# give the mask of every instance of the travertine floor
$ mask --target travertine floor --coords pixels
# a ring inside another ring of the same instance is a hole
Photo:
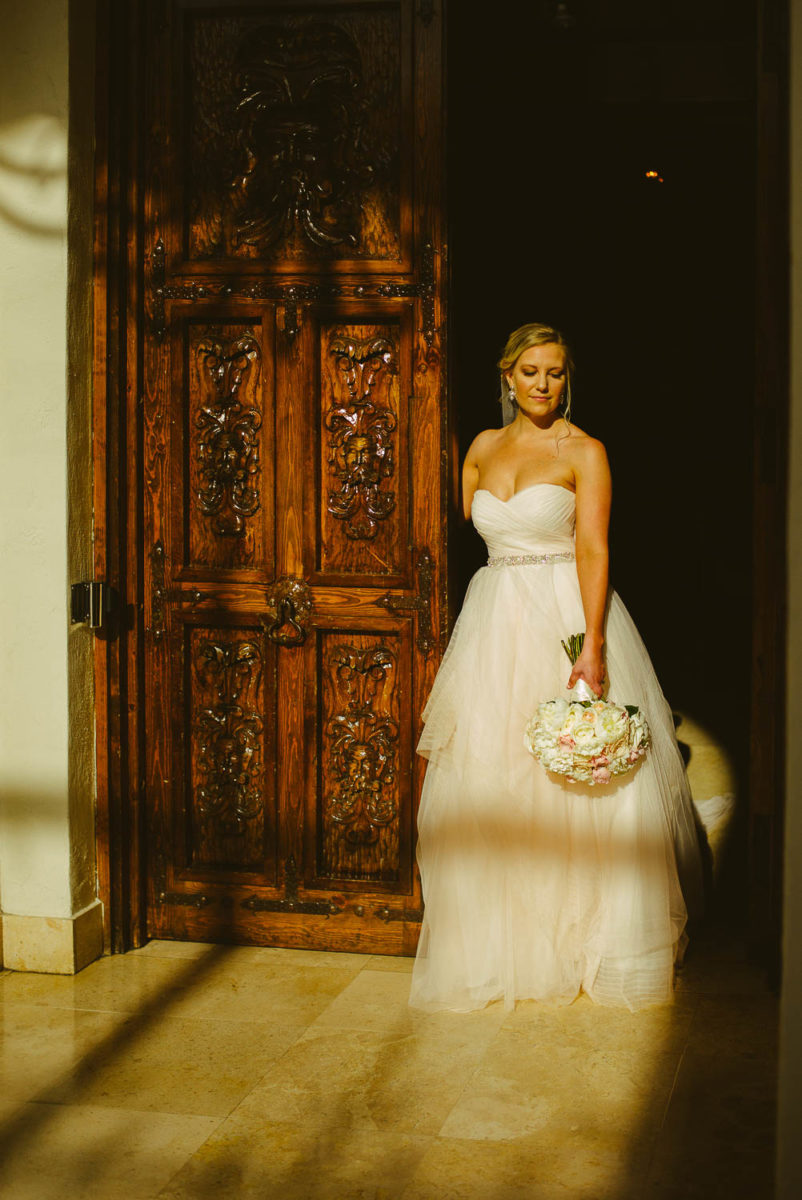
[[[134,954],[100,960],[76,977],[0,974],[0,1194],[6,1200],[270,1200],[572,1200],[704,1199],[770,1200],[777,1006],[759,971],[748,964],[737,937],[717,921],[697,940],[680,976],[676,1003],[637,1014],[595,1007],[584,998],[565,1008],[523,1003],[511,1014],[496,1005],[472,1015],[414,1013],[406,1006],[411,960],[266,949],[153,942]],[[698,755],[709,777],[707,794],[723,782],[708,754]]]
[[[263,949],[153,943],[131,955],[100,960],[75,978],[5,973],[0,979],[2,1054],[0,1193],[6,1200],[252,1198],[456,1200],[658,1197],[769,1198],[774,1082],[775,1002],[734,945],[700,945],[683,970],[676,1004],[636,1014],[596,1008],[583,998],[565,1009],[526,1003],[509,1015],[497,1005],[475,1015],[421,1015],[406,1008],[410,961]]]

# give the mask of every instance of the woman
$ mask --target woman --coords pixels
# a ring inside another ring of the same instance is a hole
[[[429,759],[420,808],[418,854],[426,912],[412,979],[410,1005],[427,1009],[472,1010],[501,997],[508,1008],[521,997],[569,1003],[583,990],[596,1002],[638,1008],[671,998],[675,963],[684,948],[688,910],[698,911],[701,899],[701,864],[691,799],[670,712],[636,628],[616,593],[608,591],[607,530],[612,493],[605,447],[569,422],[573,359],[559,331],[532,323],[511,334],[499,365],[514,408],[511,424],[479,434],[468,451],[463,470],[464,509],[489,547],[489,564],[475,574],[423,714],[425,725],[417,752]],[[580,678],[600,696],[609,678],[608,700],[641,706],[652,731],[652,747],[634,770],[617,782],[594,787],[567,783],[548,773],[524,749],[523,730],[540,702],[562,694]],[[582,654],[571,670],[560,640],[585,630]]]

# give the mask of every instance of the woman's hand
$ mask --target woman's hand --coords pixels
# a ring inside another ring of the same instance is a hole
[[[601,644],[589,643],[586,638],[581,654],[574,665],[566,687],[572,688],[579,679],[583,679],[597,696],[601,697],[604,689],[605,671],[602,648]]]

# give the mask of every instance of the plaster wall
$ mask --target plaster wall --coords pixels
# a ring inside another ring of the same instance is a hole
[[[0,827],[0,897],[8,965],[22,967],[34,960],[48,970],[47,952],[33,954],[32,940],[59,941],[58,922],[70,921],[96,904],[94,853],[91,634],[69,624],[69,582],[91,574],[91,430],[92,78],[93,4],[63,0],[28,0],[8,8],[3,17],[3,70],[0,74],[0,382],[3,418],[0,442]],[[70,74],[73,78],[73,104],[68,103]],[[56,923],[20,922],[23,916]],[[56,956],[64,967],[63,944]]]

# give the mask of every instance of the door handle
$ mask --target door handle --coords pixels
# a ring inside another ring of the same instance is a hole
[[[307,622],[313,607],[311,591],[305,580],[291,576],[285,576],[278,580],[266,593],[267,604],[276,611],[274,617],[262,618],[261,623],[267,635],[275,644],[286,647],[301,645],[305,641],[307,633]]]

